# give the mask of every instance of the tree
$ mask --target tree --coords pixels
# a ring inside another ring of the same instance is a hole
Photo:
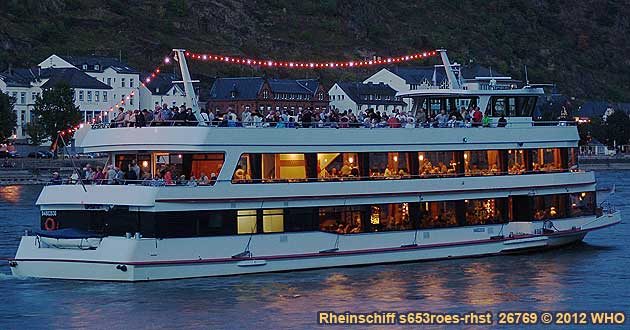
[[[44,130],[42,126],[37,121],[33,121],[33,122],[28,123],[25,130],[29,137],[30,138],[28,138],[31,144],[36,145],[40,145],[47,140],[46,132]]]
[[[608,146],[612,146],[616,143],[617,145],[621,145],[629,143],[630,138],[630,117],[623,110],[619,109],[609,116],[607,117],[606,121],[605,138],[605,142]]]
[[[0,93],[0,142],[4,142],[10,138],[17,123],[17,116],[14,111],[14,102],[13,98],[1,92]]]
[[[35,121],[35,125],[40,125],[35,129],[43,131],[43,136],[54,143],[61,132],[63,132],[78,125],[82,117],[78,107],[74,104],[74,90],[64,83],[61,83],[54,87],[43,91],[42,96],[37,98],[33,110]],[[61,134],[66,143],[70,140],[72,134]]]

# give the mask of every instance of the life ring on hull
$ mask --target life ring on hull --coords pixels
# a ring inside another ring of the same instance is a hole
[[[58,229],[58,225],[56,221],[52,218],[50,218],[50,217],[46,219],[44,223],[44,229],[48,231],[50,231]]]

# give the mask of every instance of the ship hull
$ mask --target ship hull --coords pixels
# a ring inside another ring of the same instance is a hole
[[[596,217],[584,217],[554,221],[555,231],[542,231],[542,222],[524,222],[496,225],[383,233],[344,235],[317,232],[311,233],[289,233],[254,236],[248,245],[249,237],[214,237],[167,239],[106,237],[96,249],[83,250],[42,247],[35,236],[23,236],[16,257],[9,261],[14,276],[45,278],[108,281],[148,281],[289,271],[311,269],[422,261],[521,253],[554,248],[581,241],[588,232],[620,223],[620,212]]]

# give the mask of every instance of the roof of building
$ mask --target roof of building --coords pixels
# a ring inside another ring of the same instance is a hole
[[[98,80],[75,68],[49,68],[47,69],[42,69],[39,78],[44,79],[49,78],[41,87],[43,89],[54,87],[60,83],[67,83],[71,88],[94,89],[108,90],[113,88],[112,87]]]
[[[424,67],[395,67],[388,69],[390,71],[405,80],[407,84],[421,84],[426,81],[431,82],[435,81],[439,83],[447,79],[444,67],[426,66]],[[463,79],[474,79],[477,77],[505,77],[502,73],[495,71],[490,68],[485,67],[478,64],[474,64],[469,66],[461,66],[460,69]]]
[[[615,110],[622,110],[626,112],[626,113],[630,113],[630,103],[614,103],[603,101],[587,101],[580,107],[578,111],[578,115],[582,117],[601,117],[609,107]]]
[[[111,68],[119,73],[128,74],[135,74],[140,72],[132,67],[131,67],[115,58],[109,57],[87,56],[60,56],[61,58],[70,63],[79,69],[83,71],[90,72],[103,72],[106,68]],[[83,65],[87,65],[87,69],[83,69]],[[97,70],[96,65],[99,65]]]
[[[236,78],[220,78],[216,79],[210,91],[210,100],[230,100],[234,99],[247,100],[251,100],[256,99],[258,94],[263,86],[264,80],[262,77],[240,77]],[[233,91],[234,93],[234,97],[232,97]]]
[[[214,83],[210,91],[210,100],[252,100],[257,98],[265,81],[265,78],[259,77],[239,77],[235,78],[217,78]],[[288,79],[268,79],[267,81],[271,89],[272,93],[281,93],[304,94],[314,95],[319,87],[319,82],[315,79],[294,80]]]
[[[268,79],[269,85],[273,93],[285,93],[304,94],[308,94],[313,95],[317,91],[319,84],[317,79],[294,80],[286,79]]]
[[[113,88],[105,84],[83,72],[75,68],[51,68],[41,69],[37,67],[33,68],[17,68],[5,71],[0,75],[8,87],[31,87],[31,84],[37,80],[49,79],[40,88],[50,88],[55,86],[61,82],[65,82],[72,88],[95,89],[103,89],[108,90]]]
[[[383,105],[405,105],[406,103],[400,100],[396,99],[396,91],[387,84],[381,83],[376,84],[372,83],[348,82],[338,82],[337,84],[348,96],[351,100],[358,104]],[[367,100],[363,97],[367,95],[380,95],[382,99],[378,100],[375,99]],[[383,96],[389,96],[391,100],[386,100]]]
[[[6,72],[5,72],[1,74],[0,75],[0,80],[4,81],[7,87],[30,87],[29,83],[10,75]]]
[[[604,144],[599,141],[599,140],[595,138],[591,138],[589,143],[588,144],[588,145],[597,146],[605,146]]]
[[[172,73],[165,73],[163,72],[158,75],[150,80],[150,82],[146,83],[146,78],[150,76],[150,73],[144,73],[141,75],[141,79],[144,83],[145,87],[154,95],[166,95],[176,84],[183,92],[183,83],[174,83],[174,81],[179,81],[181,80],[176,74]]]
[[[434,80],[434,73],[435,75],[436,81],[442,81],[447,78],[445,72],[443,68],[435,68],[432,66],[430,67],[394,67],[389,70],[405,80],[407,84],[421,84],[426,81],[431,82]]]

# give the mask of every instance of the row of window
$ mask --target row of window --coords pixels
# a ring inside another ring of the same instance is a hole
[[[127,86],[127,82],[126,78],[121,78],[121,88],[126,88]],[[112,82],[112,78],[110,77],[106,78],[103,78],[103,82],[107,81],[107,85],[112,86],[113,88]],[[129,88],[133,88],[135,84],[135,80],[133,78],[129,78]],[[113,78],[113,82],[115,83],[116,82],[116,78]]]
[[[296,93],[298,94],[284,93],[277,93],[274,95],[274,99],[279,100],[310,100],[311,96],[310,94]]]
[[[27,103],[27,94],[26,92],[22,92],[18,94],[18,92],[13,92],[12,91],[11,96],[16,104],[21,104],[26,105]],[[38,96],[39,98],[40,93],[35,92],[31,92],[31,97],[32,103],[36,103],[35,102]]]
[[[530,173],[563,172],[577,168],[577,157],[576,148],[541,148],[536,149],[483,150],[463,151],[409,152],[345,153],[320,153],[260,154],[249,153],[241,155],[233,176],[232,183],[248,183],[321,181],[392,179],[424,178],[468,176],[516,175]]]
[[[159,237],[164,238],[227,235],[243,235],[288,232],[321,231],[342,234],[442,228],[506,223],[510,221],[537,221],[594,215],[596,211],[595,204],[595,194],[591,192],[536,196],[515,196],[506,198],[472,199],[450,201],[343,206],[271,209],[222,210],[218,211],[150,212],[132,212],[121,207],[115,207],[110,210],[56,211],[53,218],[59,224],[59,228],[76,228],[120,237],[127,232],[140,232],[145,237]],[[41,219],[42,229],[45,222],[51,215],[49,211]]]
[[[81,102],[85,101],[90,102],[102,102],[108,102],[108,92],[106,91],[90,91],[78,90],[77,93],[77,100]],[[102,94],[102,99],[101,97]]]

